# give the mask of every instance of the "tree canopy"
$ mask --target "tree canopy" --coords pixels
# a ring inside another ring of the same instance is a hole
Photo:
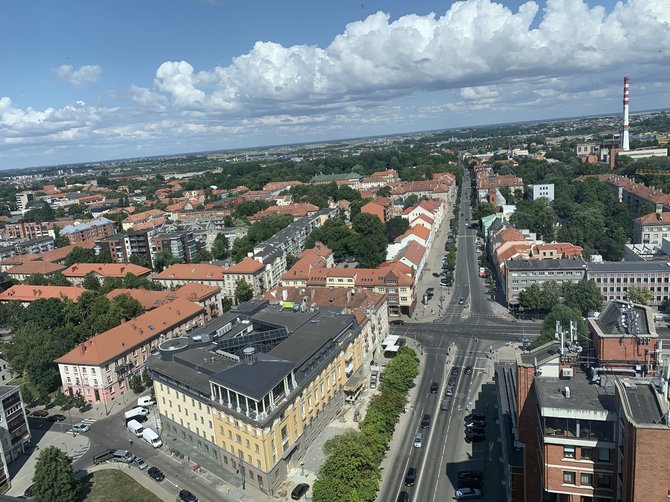
[[[653,293],[649,288],[642,286],[629,286],[626,295],[628,300],[636,304],[645,305],[649,305],[653,298]]]
[[[36,463],[33,479],[33,496],[40,502],[56,501],[63,502],[75,502],[77,499],[77,488],[72,467],[72,459],[58,448],[51,446],[41,450]]]
[[[243,279],[239,279],[236,284],[235,292],[235,296],[237,303],[240,303],[251,300],[253,297],[253,288]]]
[[[520,292],[518,298],[519,304],[524,310],[541,314],[551,311],[554,306],[561,304],[575,309],[585,316],[590,312],[601,311],[603,299],[598,286],[592,281],[580,281],[576,283],[568,283],[559,284],[554,281],[546,281],[541,285],[533,284]]]

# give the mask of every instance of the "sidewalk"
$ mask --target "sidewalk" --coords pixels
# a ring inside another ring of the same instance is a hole
[[[22,495],[28,487],[32,485],[32,480],[38,456],[43,449],[54,446],[60,449],[68,455],[75,459],[86,453],[90,446],[89,441],[85,434],[78,434],[75,436],[54,431],[47,430],[39,441],[39,445],[34,448],[28,453],[22,455],[8,466],[11,479],[11,487],[6,494],[10,496],[18,496]],[[37,430],[31,430],[34,438]],[[37,442],[33,437],[33,443]]]

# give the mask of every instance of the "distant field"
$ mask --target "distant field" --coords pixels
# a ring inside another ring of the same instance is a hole
[[[117,502],[122,501],[145,502],[161,502],[161,500],[149,490],[143,487],[132,478],[122,471],[109,469],[97,471],[86,477],[81,480],[82,486],[80,498],[80,502]]]

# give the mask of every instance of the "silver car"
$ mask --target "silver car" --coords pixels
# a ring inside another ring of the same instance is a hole
[[[86,424],[82,423],[76,423],[72,426],[72,430],[77,433],[84,433],[89,431],[90,430],[90,426]]]

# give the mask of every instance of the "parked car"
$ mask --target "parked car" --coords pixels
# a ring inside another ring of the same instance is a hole
[[[433,277],[440,277],[440,273],[438,272],[434,272],[432,273]]]
[[[141,470],[147,469],[148,465],[142,458],[137,457],[134,462],[134,465],[140,469]]]
[[[437,393],[439,388],[439,384],[436,382],[432,382],[430,389],[430,393],[435,394]]]
[[[404,325],[405,323],[405,321],[401,319],[395,319],[391,320],[390,324],[395,325]]]
[[[415,482],[416,482],[417,472],[415,468],[411,467],[407,469],[407,471],[406,475],[404,479],[404,484],[409,487],[414,486]]]
[[[180,491],[178,496],[178,500],[182,502],[198,502],[198,500],[196,496],[189,491],[184,489]]]
[[[458,301],[458,305],[464,305],[465,302],[463,297],[459,297]]]
[[[466,488],[481,488],[482,484],[482,480],[475,478],[457,478],[457,489]]]
[[[80,423],[76,423],[72,426],[72,430],[77,433],[84,433],[89,431],[90,430],[90,426],[86,424],[79,422]]]
[[[456,490],[455,495],[455,500],[467,500],[479,498],[482,496],[481,490],[474,488],[464,488]]]
[[[421,428],[424,429],[429,428],[431,421],[431,416],[428,414],[424,414],[424,415],[421,422]]]
[[[309,485],[306,483],[300,483],[295,487],[291,493],[291,499],[294,500],[299,500],[306,494],[309,489]]]
[[[479,434],[484,435],[485,433],[485,428],[480,426],[466,426],[465,429],[465,433],[468,434]]]
[[[429,287],[428,289],[427,287],[426,293],[430,295],[433,295],[434,293],[434,289],[433,287]]]
[[[448,385],[452,385],[452,386],[456,384],[457,378],[456,376],[450,376],[449,380],[448,381]]]
[[[472,374],[473,369],[472,366],[466,366],[464,370],[464,372],[467,376],[468,375]]]
[[[165,477],[162,471],[156,467],[155,466],[148,469],[147,474],[153,479],[158,482],[164,481]]]
[[[486,416],[482,414],[474,412],[470,413],[464,417],[464,421],[467,422],[474,420],[485,420]]]
[[[467,479],[471,478],[480,480],[480,482],[483,478],[483,474],[481,471],[473,470],[466,470],[464,471],[459,471],[457,475],[457,480],[463,479]]]
[[[442,399],[440,407],[441,411],[448,411],[449,407],[450,399]]]
[[[65,420],[66,418],[64,415],[60,414],[55,414],[48,417],[47,420],[51,422],[60,422]]]
[[[466,432],[465,435],[465,441],[468,443],[473,443],[480,442],[485,440],[485,436],[483,433],[477,432]]]
[[[410,498],[409,499],[409,494],[405,491],[401,491],[398,495],[396,502],[409,502]]]
[[[473,421],[466,422],[464,423],[464,427],[468,429],[475,428],[485,428],[486,426],[486,422],[484,421],[477,421],[473,420]]]
[[[453,366],[451,370],[451,375],[454,376],[458,375],[460,371],[460,367],[458,366]]]
[[[47,417],[49,414],[49,412],[45,410],[36,410],[31,413],[31,416],[36,417]]]
[[[453,388],[452,386],[448,386],[445,392],[445,396],[447,397],[451,397],[453,394]]]

